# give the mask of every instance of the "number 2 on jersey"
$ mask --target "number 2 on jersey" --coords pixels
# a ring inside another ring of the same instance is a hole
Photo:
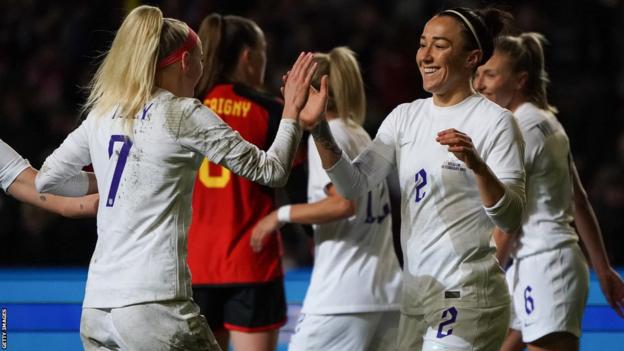
[[[427,193],[423,191],[423,189],[427,184],[427,174],[425,170],[426,169],[420,169],[415,175],[415,182],[416,186],[415,191],[415,202],[417,203],[421,201],[425,196],[426,194]]]
[[[458,311],[455,307],[451,307],[443,311],[442,318],[443,319],[450,317],[450,318],[440,323],[438,329],[437,334],[437,338],[443,338],[447,336],[452,335],[453,331],[453,328],[448,328],[445,332],[443,328],[447,327],[456,322],[457,318]]]
[[[106,207],[112,207],[114,204],[116,195],[119,185],[120,181],[130,150],[133,144],[129,137],[125,135],[111,135],[111,138],[109,142],[108,150],[109,160],[112,156],[115,143],[122,143],[121,149],[118,154],[117,162],[115,167],[113,176],[107,198],[106,203]]]

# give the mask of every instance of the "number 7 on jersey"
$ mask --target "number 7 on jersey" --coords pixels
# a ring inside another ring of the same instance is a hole
[[[125,135],[111,135],[111,138],[109,142],[108,150],[109,160],[112,156],[115,143],[122,143],[121,149],[118,154],[117,162],[115,167],[113,176],[107,198],[106,203],[106,207],[112,207],[114,204],[116,195],[119,185],[121,176],[125,167],[126,162],[131,148],[133,144],[129,137]]]

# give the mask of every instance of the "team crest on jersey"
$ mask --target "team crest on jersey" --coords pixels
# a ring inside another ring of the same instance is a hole
[[[454,170],[455,171],[466,172],[466,168],[464,164],[461,162],[457,160],[447,160],[440,166],[444,169]]]

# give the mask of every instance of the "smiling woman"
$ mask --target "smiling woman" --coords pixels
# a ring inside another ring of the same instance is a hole
[[[385,119],[371,145],[352,161],[347,158],[334,140],[322,111],[305,107],[300,118],[311,131],[323,165],[336,189],[344,198],[356,198],[383,181],[392,169],[398,169],[402,198],[402,248],[405,255],[404,280],[398,350],[498,350],[503,340],[509,320],[509,299],[502,270],[494,256],[495,248],[489,244],[494,226],[504,227],[507,232],[513,233],[520,227],[524,205],[524,186],[523,141],[512,114],[472,90],[471,79],[476,69],[492,55],[494,39],[506,27],[511,15],[494,9],[480,10],[458,8],[440,12],[428,21],[422,33],[416,60],[423,79],[423,86],[433,97],[400,105]]]

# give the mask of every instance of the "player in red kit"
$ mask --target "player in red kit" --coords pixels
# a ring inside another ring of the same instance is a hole
[[[198,172],[193,198],[193,214],[189,237],[189,263],[192,274],[194,299],[207,319],[222,348],[226,351],[231,337],[234,350],[275,350],[279,328],[286,323],[286,307],[281,260],[281,240],[279,235],[272,235],[261,252],[254,252],[249,244],[252,230],[257,222],[275,209],[275,191],[235,175],[224,168],[204,160]],[[266,43],[263,32],[253,21],[241,17],[212,14],[204,19],[199,30],[204,47],[204,73],[196,89],[196,97],[209,107],[246,140],[263,149],[269,147],[277,131],[283,107],[281,100],[262,92],[266,60]]]

